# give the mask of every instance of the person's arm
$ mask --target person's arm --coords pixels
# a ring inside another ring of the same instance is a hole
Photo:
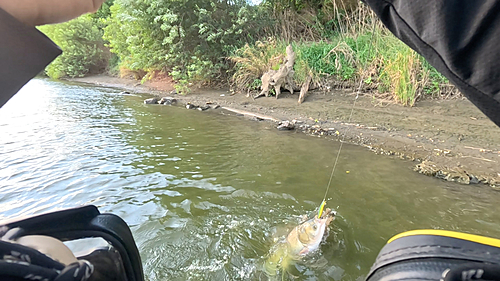
[[[105,0],[14,0],[0,0],[0,7],[18,20],[30,26],[34,26],[57,23],[68,21],[81,15],[87,13],[92,13],[97,11]]]
[[[500,0],[481,1],[461,0],[422,0],[418,1],[398,0],[364,0],[375,12],[392,33],[422,56],[441,73],[445,76],[472,102],[497,125],[500,126]]]

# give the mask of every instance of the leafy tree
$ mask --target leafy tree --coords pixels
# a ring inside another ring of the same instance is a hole
[[[116,0],[110,9],[111,15],[106,24],[104,38],[109,41],[109,48],[119,56],[122,66],[134,70],[144,70],[149,71],[156,70],[169,71],[177,80],[190,81],[203,81],[224,75],[224,71],[227,67],[226,58],[232,50],[242,46],[247,42],[251,42],[263,34],[266,24],[259,12],[259,7],[249,5],[245,0],[173,0],[169,1],[153,0],[134,1],[130,0]]]
[[[85,15],[68,22],[54,25],[48,25],[38,28],[62,48],[63,54],[59,57],[46,68],[46,74],[53,78],[58,78],[66,76],[73,77],[83,76],[88,73],[97,72],[105,67],[107,58],[101,32],[93,20],[90,15]]]

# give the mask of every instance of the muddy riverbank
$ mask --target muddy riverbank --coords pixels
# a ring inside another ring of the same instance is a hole
[[[302,105],[297,104],[298,94],[283,93],[278,100],[272,97],[253,100],[242,94],[233,94],[225,90],[193,90],[190,94],[183,96],[169,93],[173,90],[171,81],[165,80],[149,81],[141,85],[135,80],[98,75],[70,80],[73,81],[118,88],[139,93],[150,93],[155,96],[174,96],[180,106],[190,103],[197,106],[212,105],[220,105],[219,111],[225,114],[243,115],[252,120],[261,120],[260,115],[273,119],[292,121],[296,132],[303,132],[311,135],[328,137],[347,141],[364,146],[377,153],[415,160],[415,171],[447,180],[468,184],[484,183],[496,188],[500,188],[500,129],[467,100],[463,99],[447,100],[427,100],[418,102],[416,106],[411,108],[395,104],[382,104],[370,95],[360,95],[356,102],[350,123],[348,121],[356,94],[348,90],[335,90],[328,92],[311,91]],[[232,112],[223,108],[234,109]]]

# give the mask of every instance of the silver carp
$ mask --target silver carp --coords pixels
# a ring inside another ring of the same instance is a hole
[[[264,265],[264,269],[268,276],[275,276],[279,272],[285,273],[297,261],[318,249],[321,242],[328,229],[328,225],[335,219],[335,212],[328,208],[325,210],[320,218],[316,216],[301,223],[292,229],[281,243],[277,244],[273,248]]]
[[[299,258],[317,250],[327,230],[327,226],[334,220],[335,214],[331,209],[325,209],[321,218],[315,217],[304,222],[294,228],[288,235],[286,239],[288,250],[288,254],[295,258]]]

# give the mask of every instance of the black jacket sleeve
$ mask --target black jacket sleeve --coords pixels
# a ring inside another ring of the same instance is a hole
[[[422,0],[418,1],[398,0],[364,0],[372,9],[393,34],[421,55],[440,72],[445,76],[473,103],[498,126],[500,126],[500,0],[479,1],[471,0]]]
[[[49,39],[35,28],[26,25],[18,21],[4,10],[0,9],[0,108],[30,80],[39,73],[52,61],[61,53],[61,50]]]

